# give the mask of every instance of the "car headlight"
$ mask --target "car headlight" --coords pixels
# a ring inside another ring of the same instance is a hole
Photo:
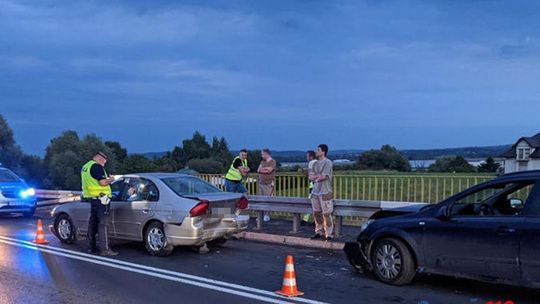
[[[375,221],[374,219],[369,219],[368,221],[361,226],[361,228],[360,232],[361,232],[367,229],[369,225]]]
[[[35,196],[35,191],[32,187],[20,192],[20,197],[24,199]]]

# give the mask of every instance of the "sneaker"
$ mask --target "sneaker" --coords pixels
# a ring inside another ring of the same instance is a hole
[[[333,239],[333,237],[331,236],[326,236],[325,239],[327,241],[332,241]]]
[[[87,250],[87,253],[91,254],[95,254],[100,252],[95,248],[91,248]]]
[[[321,234],[317,233],[315,233],[310,239],[314,240],[317,239],[322,239],[323,237]]]
[[[270,220],[270,219],[269,215],[264,215],[264,219],[263,217],[264,222],[269,222]]]
[[[119,253],[115,251],[108,249],[110,250],[104,250],[99,253],[102,256],[115,256],[119,254]]]

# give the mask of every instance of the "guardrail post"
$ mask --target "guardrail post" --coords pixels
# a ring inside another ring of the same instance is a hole
[[[339,237],[341,235],[343,222],[343,217],[341,216],[336,216],[335,227],[335,237]]]
[[[263,226],[263,221],[264,211],[259,211],[257,212],[256,225],[257,225],[256,228],[257,230],[261,230]]]
[[[300,219],[301,217],[299,213],[293,213],[293,228],[292,233],[294,234],[298,233],[299,228],[300,224]]]

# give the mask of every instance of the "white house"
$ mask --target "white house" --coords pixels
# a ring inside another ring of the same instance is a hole
[[[540,169],[540,133],[539,133],[531,137],[522,137],[506,152],[500,156],[504,161],[504,172],[507,173],[530,170],[535,170]]]

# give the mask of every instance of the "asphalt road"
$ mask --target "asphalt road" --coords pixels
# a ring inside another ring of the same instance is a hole
[[[435,303],[485,303],[490,300],[511,300],[515,303],[538,303],[540,298],[539,291],[437,276],[421,276],[411,285],[404,287],[393,287],[378,282],[369,276],[352,272],[341,252],[307,249],[268,244],[231,240],[224,247],[206,254],[199,254],[184,248],[177,248],[169,258],[150,257],[140,243],[116,243],[113,248],[121,253],[115,258],[104,258],[87,254],[85,241],[72,245],[63,245],[47,231],[46,238],[51,244],[37,248],[26,241],[34,240],[36,220],[10,217],[1,217],[0,222],[0,303],[287,303]],[[291,300],[275,296],[273,292],[281,287],[285,258],[288,253],[294,256],[298,287],[306,293],[303,298]]]

